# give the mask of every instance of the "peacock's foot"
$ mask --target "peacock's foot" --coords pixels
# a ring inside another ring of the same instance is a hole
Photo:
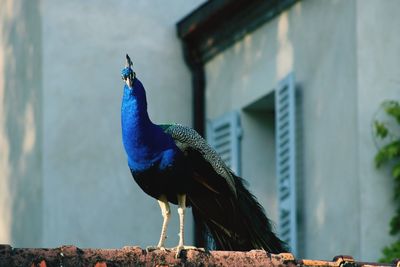
[[[195,250],[205,252],[205,249],[203,248],[198,248],[194,246],[180,246],[178,245],[177,247],[173,248],[175,250],[176,248],[176,253],[175,258],[179,258],[182,251],[185,250]]]
[[[146,248],[146,252],[151,252],[156,250],[167,251],[169,250],[163,246],[149,246],[147,247]]]

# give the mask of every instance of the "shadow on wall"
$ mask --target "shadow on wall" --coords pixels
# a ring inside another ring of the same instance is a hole
[[[0,224],[0,243],[10,243],[15,246],[22,247],[31,247],[40,246],[42,233],[41,225],[42,215],[42,140],[42,82],[41,63],[42,59],[41,48],[41,23],[39,1],[21,1],[7,0],[0,3],[0,213],[2,217]]]

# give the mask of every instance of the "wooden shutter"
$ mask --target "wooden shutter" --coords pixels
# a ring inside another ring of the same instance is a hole
[[[279,83],[275,93],[276,139],[276,171],[278,182],[279,214],[279,232],[280,238],[288,244],[293,254],[296,255],[297,245],[297,228],[296,186],[296,165],[295,122],[295,93],[294,74],[291,73]]]
[[[233,111],[227,113],[220,117],[209,122],[207,126],[207,139],[210,144],[217,152],[222,158],[229,167],[233,170],[236,175],[241,175],[241,166],[240,157],[241,159],[240,141],[242,133],[240,122],[240,115],[238,111]]]

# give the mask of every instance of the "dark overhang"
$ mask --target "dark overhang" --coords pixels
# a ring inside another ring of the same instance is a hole
[[[204,135],[205,97],[205,85],[206,79],[204,71],[204,64],[214,56],[259,27],[299,0],[210,0],[200,6],[177,23],[177,32],[178,36],[182,41],[183,51],[185,60],[191,71],[192,75],[193,105],[193,127],[202,135]]]
[[[206,2],[177,23],[177,29],[178,35],[189,49],[190,55],[192,59],[198,62],[204,63],[240,39],[280,13],[298,0],[213,0]]]

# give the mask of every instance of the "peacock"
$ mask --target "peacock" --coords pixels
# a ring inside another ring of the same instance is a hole
[[[150,120],[147,110],[146,92],[141,82],[132,69],[132,61],[126,54],[126,67],[121,72],[122,78],[125,82],[123,92],[121,111],[122,139],[131,173],[135,181],[144,192],[157,200],[161,210],[163,220],[160,238],[158,244],[152,249],[165,249],[166,232],[171,214],[170,203],[178,205],[179,225],[179,242],[176,248],[176,254],[178,258],[182,250],[196,248],[184,245],[184,223],[186,207],[191,207],[197,223],[213,238],[216,250],[226,250],[245,251],[253,249],[263,249],[271,253],[287,252],[286,245],[273,232],[271,224],[264,211],[256,199],[248,190],[243,179],[235,175],[219,156],[196,131],[191,128],[177,124],[167,124],[157,125]]]

